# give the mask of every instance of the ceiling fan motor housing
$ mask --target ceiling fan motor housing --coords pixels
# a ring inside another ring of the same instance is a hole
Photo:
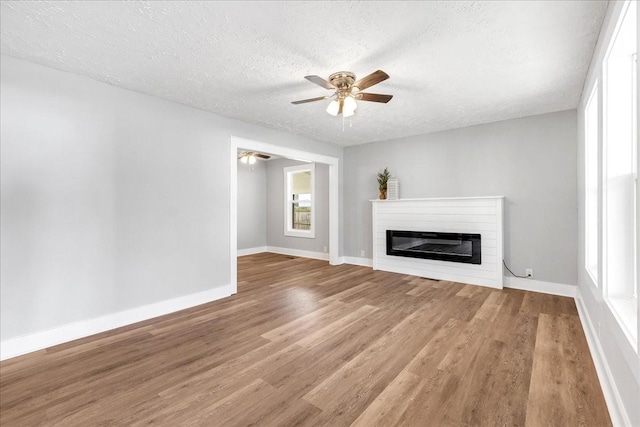
[[[341,98],[347,95],[351,92],[352,86],[355,81],[355,74],[351,72],[345,71],[341,71],[331,74],[329,77],[329,81],[332,85],[336,87]]]

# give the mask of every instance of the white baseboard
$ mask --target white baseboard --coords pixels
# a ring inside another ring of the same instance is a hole
[[[561,284],[530,279],[525,279],[510,277],[504,277],[504,287],[556,295],[560,296],[575,297],[577,287],[572,285]],[[340,258],[340,263],[344,263],[368,267],[372,267],[374,260],[367,258],[345,256]]]
[[[308,258],[324,260],[329,260],[329,254],[327,253],[309,251],[287,248],[268,246],[266,249],[267,252],[292,256]]]
[[[577,289],[575,299],[580,321],[585,334],[590,351],[611,419],[613,426],[631,426],[630,418],[626,411],[619,392],[615,384],[614,377],[610,370],[596,331],[584,305],[581,294],[579,289]]]
[[[561,296],[572,297],[576,296],[577,287],[573,285],[562,284],[531,279],[521,278],[506,276],[504,278],[504,287],[522,290],[537,292]]]
[[[91,319],[71,323],[54,328],[5,340],[0,343],[0,361],[35,351],[113,329],[199,305],[230,296],[236,291],[231,284],[205,291],[147,305]]]
[[[346,256],[341,258],[342,263],[345,263],[353,265],[363,266],[368,267],[372,267],[373,263],[373,260],[369,258],[355,257],[348,257]]]
[[[266,252],[268,251],[268,247],[266,246],[261,246],[263,247],[258,247],[243,249],[238,249],[237,252],[237,256],[243,256]]]

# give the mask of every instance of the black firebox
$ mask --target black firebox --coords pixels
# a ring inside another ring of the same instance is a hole
[[[448,233],[424,231],[410,231],[386,230],[386,239],[387,255],[467,263],[476,264],[481,264],[481,235],[465,233]]]

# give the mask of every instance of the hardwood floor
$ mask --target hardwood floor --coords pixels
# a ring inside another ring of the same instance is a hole
[[[331,267],[326,262],[265,253],[239,258],[239,292],[236,296],[9,360],[0,364],[0,425],[5,426],[104,426],[108,425],[219,426],[554,426],[610,426],[607,409],[572,299],[509,289],[501,290],[430,280],[347,265]]]

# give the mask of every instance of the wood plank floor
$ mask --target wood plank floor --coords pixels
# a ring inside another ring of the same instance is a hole
[[[435,281],[348,265],[331,267],[325,262],[265,253],[239,258],[239,294],[229,298],[5,361],[0,366],[0,425],[5,426],[104,426],[108,425],[225,426],[610,426],[610,420],[573,299],[508,289],[503,290]]]

